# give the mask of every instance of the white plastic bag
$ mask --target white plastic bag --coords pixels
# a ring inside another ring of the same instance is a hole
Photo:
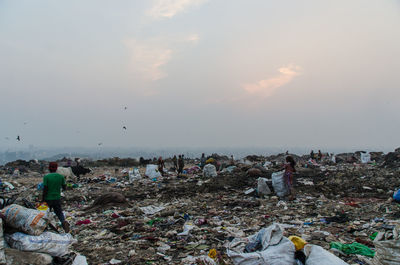
[[[228,244],[227,254],[232,260],[235,265],[257,265],[261,264],[274,265],[291,265],[295,264],[294,254],[295,252],[295,246],[289,239],[283,236],[283,230],[280,225],[274,224],[266,228],[262,229],[256,234],[245,239],[236,238]],[[261,249],[258,251],[246,253],[244,251],[245,247],[250,243],[257,243],[257,242],[261,244]]]
[[[86,257],[82,255],[78,254],[75,258],[72,264],[73,265],[88,265]]]
[[[304,252],[306,256],[306,261],[305,265],[347,265],[349,264],[345,262],[333,254],[329,252],[321,247],[316,245],[309,244],[304,247]]]
[[[37,236],[28,235],[20,232],[15,233],[10,235],[5,236],[7,242],[11,247],[22,251],[37,252],[46,253],[55,256],[60,257],[69,253],[69,247],[74,243],[78,241],[73,238],[71,234],[58,234],[50,232],[43,232],[41,235]]]
[[[44,231],[48,224],[49,220],[48,216],[48,212],[44,211],[40,211],[35,209],[29,209],[22,206],[16,204],[12,204],[1,211],[1,212],[5,217],[5,222],[10,226],[31,235],[40,235]]]
[[[286,184],[284,178],[284,171],[282,171],[278,172],[272,173],[272,182],[273,188],[275,192],[279,197],[283,197],[287,195],[289,192]]]
[[[145,176],[146,176],[152,179],[154,178],[158,178],[161,177],[161,173],[158,170],[158,166],[156,165],[150,164],[146,166]]]
[[[133,181],[137,180],[141,179],[141,175],[140,174],[139,169],[135,168],[131,169],[129,171],[129,179],[130,183],[135,182]]]
[[[258,178],[258,183],[257,190],[258,194],[263,195],[267,195],[271,194],[271,192],[269,188],[267,183],[267,179],[265,178]]]
[[[361,153],[361,163],[365,164],[371,162],[371,157],[370,153]]]
[[[211,164],[208,164],[204,166],[203,171],[203,176],[206,177],[216,177],[217,175],[216,167],[215,166]]]

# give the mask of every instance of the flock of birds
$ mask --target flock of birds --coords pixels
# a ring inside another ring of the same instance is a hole
[[[16,139],[19,143],[21,140],[21,139],[20,135],[17,135]],[[124,130],[127,130],[127,127],[125,125],[121,128]],[[101,146],[104,144],[101,142],[97,144],[99,145],[97,146]],[[9,137],[5,137],[6,140],[10,140],[10,139]],[[125,105],[124,110],[127,110],[127,108]],[[24,125],[28,124],[26,123],[28,122],[24,122]]]

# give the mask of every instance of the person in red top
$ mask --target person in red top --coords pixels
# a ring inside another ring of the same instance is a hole
[[[293,175],[295,171],[296,173],[295,167],[296,163],[293,158],[292,156],[287,156],[285,160],[286,162],[284,165],[284,171],[285,169],[284,176],[285,182],[288,188],[289,192],[289,200],[294,200],[295,192],[293,186]]]

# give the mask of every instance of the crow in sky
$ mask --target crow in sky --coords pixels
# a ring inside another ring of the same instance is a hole
[[[19,134],[16,139],[16,140],[20,141],[21,140]]]
[[[122,126],[124,127],[122,128],[126,130],[127,129],[126,126]]]

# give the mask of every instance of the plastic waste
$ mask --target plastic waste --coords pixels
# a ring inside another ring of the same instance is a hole
[[[150,164],[146,166],[145,176],[146,176],[152,179],[161,177],[161,173],[158,170],[158,166],[156,165]]]
[[[135,168],[131,168],[129,171],[129,182],[131,183],[135,181],[136,180],[137,180],[141,179],[141,175],[140,174],[139,169]]]
[[[157,206],[152,205],[144,207],[139,207],[142,212],[148,215],[151,215],[156,213],[160,211],[165,209],[165,207],[163,206]]]
[[[272,173],[272,183],[275,193],[281,198],[285,196],[289,193],[287,186],[284,179],[284,171],[282,171],[278,172]]]
[[[217,175],[216,167],[215,166],[211,164],[208,164],[204,166],[203,171],[203,176],[206,177],[216,177]]]
[[[398,191],[394,193],[393,198],[396,202],[400,202],[400,188]]]
[[[72,264],[73,265],[88,265],[86,257],[82,255],[78,254],[75,258]]]
[[[37,236],[28,235],[20,232],[15,233],[10,235],[5,236],[7,242],[11,247],[22,251],[39,252],[50,254],[51,256],[55,256],[60,257],[69,253],[69,246],[78,241],[73,238],[71,234],[58,234],[50,232],[43,232],[41,235]]]
[[[47,211],[41,211],[34,209],[29,209],[22,206],[15,204],[11,204],[13,205],[8,206],[0,212],[5,216],[5,220],[6,224],[12,227],[20,230],[30,235],[40,235],[44,231],[47,226],[49,221]]]
[[[289,238],[287,239],[291,240],[294,245],[295,245],[296,251],[303,249],[304,247],[307,243],[305,240],[299,237],[295,236],[289,236]]]
[[[183,232],[176,234],[179,236],[188,236],[191,230],[193,230],[195,226],[190,222],[186,222],[183,227]]]
[[[333,254],[327,251],[321,247],[316,245],[309,244],[304,247],[304,252],[306,256],[306,261],[305,265],[347,265],[349,264],[345,262]]]
[[[365,164],[371,162],[371,157],[370,153],[361,153],[361,163]]]
[[[370,257],[374,257],[375,253],[375,252],[366,246],[362,244],[355,242],[354,242],[350,244],[343,244],[339,242],[331,242],[330,244],[330,248],[334,248],[339,250],[346,254],[357,254],[366,256]]]
[[[227,254],[232,260],[234,264],[256,265],[263,264],[286,265],[295,263],[294,255],[295,251],[295,246],[289,239],[283,236],[283,230],[281,226],[277,224],[273,224],[267,228],[263,228],[257,233],[247,238],[235,238],[228,244]],[[255,250],[257,251],[250,252],[250,251]]]
[[[258,178],[257,183],[258,183],[257,187],[257,191],[259,195],[267,195],[271,194],[271,192],[269,188],[267,183],[267,179],[265,178]]]
[[[185,265],[202,264],[213,265],[217,265],[217,264],[214,260],[209,257],[204,255],[205,256],[198,256],[196,257],[192,256],[188,256],[182,260],[182,264]]]

